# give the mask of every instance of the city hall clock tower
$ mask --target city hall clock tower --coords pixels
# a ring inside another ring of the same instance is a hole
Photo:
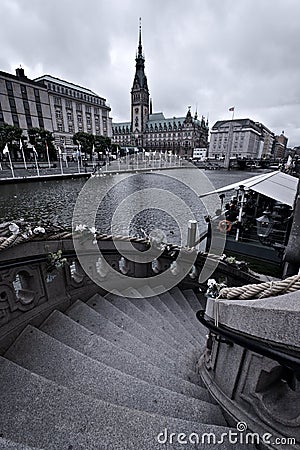
[[[144,143],[143,135],[145,131],[146,124],[149,116],[149,92],[147,82],[147,78],[144,71],[145,65],[145,59],[142,50],[141,25],[141,20],[140,18],[139,29],[139,41],[138,50],[135,61],[136,61],[136,70],[132,88],[131,91],[131,121],[132,143],[136,146],[143,147]]]

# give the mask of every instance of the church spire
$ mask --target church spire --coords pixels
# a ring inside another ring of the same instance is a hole
[[[138,56],[142,56],[142,45],[141,30],[141,18],[139,18],[139,41],[138,52]]]
[[[131,129],[134,136],[139,133],[144,133],[148,119],[149,115],[149,92],[147,82],[147,78],[145,72],[145,58],[143,54],[142,41],[142,35],[141,18],[139,18],[139,34],[137,51],[135,60],[136,64],[136,68],[135,73],[133,84],[131,91]],[[139,139],[139,145],[143,145],[143,140],[142,135]],[[135,137],[134,140],[135,143]]]

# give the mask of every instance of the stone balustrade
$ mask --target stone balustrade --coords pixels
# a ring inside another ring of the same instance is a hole
[[[300,434],[300,345],[299,333],[300,313],[300,292],[296,291],[285,295],[253,300],[220,300],[208,299],[204,320],[213,325],[208,340],[207,348],[199,366],[201,374],[211,393],[226,412],[229,422],[244,421],[250,430],[262,436],[268,432],[272,437],[262,448],[299,448]],[[229,332],[258,347],[256,351],[249,350],[250,345],[239,345],[232,339],[223,337]],[[290,445],[275,445],[276,439],[280,439],[281,444],[285,443]],[[263,351],[259,352],[259,346],[264,347]],[[217,317],[219,325],[215,328]],[[296,442],[287,440],[295,438]],[[225,332],[219,334],[218,329]],[[271,356],[266,356],[269,351]]]
[[[54,309],[64,310],[71,304],[78,299],[85,301],[96,292],[105,293],[99,286],[92,281],[82,268],[77,258],[72,239],[65,239],[49,240],[40,238],[10,247],[0,252],[0,354],[3,353],[28,323],[38,326]],[[147,263],[134,262],[131,258],[130,250],[126,249],[125,241],[120,243],[117,250],[111,239],[98,240],[99,247],[109,265],[118,271],[125,267],[127,277],[144,278],[153,277],[169,268],[176,259],[178,252],[175,247],[165,251],[156,259]],[[226,278],[228,285],[234,285],[237,281],[241,284],[258,281],[249,274],[240,271],[221,262],[217,272]],[[174,281],[178,280],[184,288],[190,288],[199,290],[198,276],[206,258],[200,252],[191,271],[191,276],[187,276],[182,280],[174,269]],[[67,263],[58,268],[51,266],[50,254],[56,255],[61,252],[60,260],[65,258]],[[134,247],[141,251],[145,250],[146,242],[135,242]],[[118,249],[123,255],[128,253],[128,259],[123,258]]]

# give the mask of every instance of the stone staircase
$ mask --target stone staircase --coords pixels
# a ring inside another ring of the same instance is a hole
[[[203,433],[214,433],[218,442],[229,429],[221,410],[211,396],[197,373],[196,364],[205,346],[207,330],[197,321],[194,313],[202,307],[193,291],[183,291],[176,288],[158,296],[143,298],[125,298],[110,294],[105,297],[96,294],[86,304],[78,300],[64,313],[55,310],[38,329],[29,325],[0,360],[0,449],[28,450],[33,449],[78,450],[141,450],[194,448],[227,450],[237,448],[225,440],[216,444],[206,438],[203,444],[195,444]],[[247,447],[239,443],[238,449]]]

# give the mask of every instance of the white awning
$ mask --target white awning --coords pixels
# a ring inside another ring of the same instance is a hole
[[[242,186],[242,187],[247,188],[273,199],[287,205],[293,207],[298,185],[298,178],[292,176],[279,171],[258,175],[221,188],[214,191],[211,191],[201,195],[200,198],[208,195],[225,192],[229,190],[236,189]]]

